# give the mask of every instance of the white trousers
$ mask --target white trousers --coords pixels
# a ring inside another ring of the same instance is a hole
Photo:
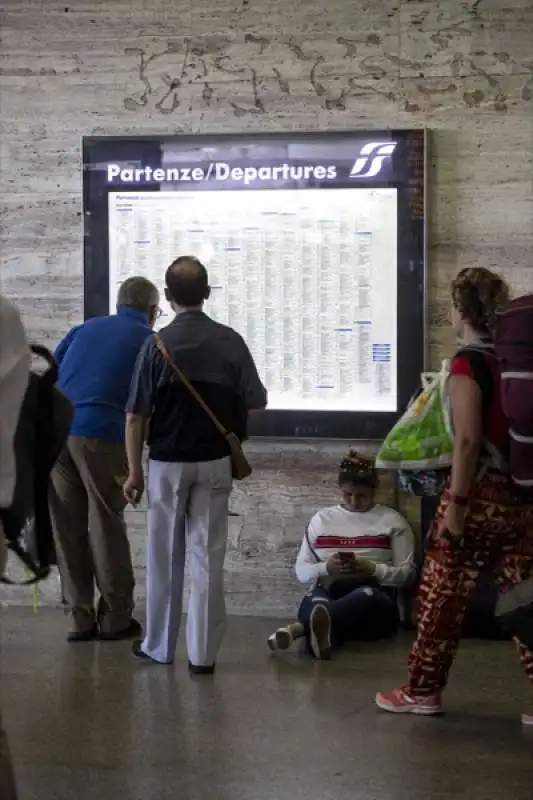
[[[210,666],[214,664],[226,628],[226,616],[224,592],[224,564],[228,534],[228,508],[232,482],[230,458],[197,463],[173,463],[150,461],[148,471],[147,609],[146,633],[142,648],[145,653],[161,663],[173,662],[179,633],[182,612],[186,545],[188,538],[191,587],[187,625],[187,646],[189,661],[195,666]]]

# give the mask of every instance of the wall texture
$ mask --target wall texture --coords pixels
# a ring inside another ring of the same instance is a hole
[[[532,245],[533,241],[533,0],[379,0],[334,0],[326,6],[316,0],[204,0],[200,3],[180,0],[1,0],[0,109],[1,152],[0,289],[20,303],[31,337],[54,344],[82,316],[81,193],[80,147],[82,135],[342,129],[427,126],[433,133],[430,164],[429,331],[431,362],[435,363],[454,346],[447,325],[449,278],[461,267],[477,264],[499,269],[518,291],[533,287]],[[307,516],[334,496],[333,479],[342,444],[253,444],[254,477],[234,494],[228,576],[232,608],[261,613],[287,611],[296,598],[289,568]],[[143,591],[143,513],[130,515],[140,595]],[[28,601],[28,593],[8,591],[0,595],[5,601]],[[53,603],[58,589],[54,583],[43,588],[43,598]]]

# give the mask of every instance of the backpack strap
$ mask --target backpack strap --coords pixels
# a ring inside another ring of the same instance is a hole
[[[35,356],[44,360],[47,364],[49,368],[47,375],[50,374],[50,380],[54,385],[57,381],[59,376],[59,369],[56,361],[49,349],[44,346],[36,344],[31,344],[30,347],[31,353]]]
[[[485,434],[487,425],[489,411],[492,403],[494,390],[494,382],[492,373],[489,364],[490,359],[496,360],[496,356],[494,350],[491,346],[479,346],[471,345],[463,348],[456,353],[456,356],[463,357],[467,359],[472,370],[475,381],[479,387],[482,397],[483,427]]]
[[[6,584],[12,586],[29,586],[37,583],[47,578],[51,571],[50,566],[40,566],[36,564],[34,560],[20,545],[17,541],[7,541],[7,546],[9,550],[15,553],[26,568],[34,576],[23,581],[15,581],[4,576],[0,576],[0,583]]]
[[[480,471],[478,475],[478,480],[487,468],[494,467],[501,472],[507,472],[508,468],[502,455],[486,437],[488,422],[488,417],[495,390],[493,375],[490,366],[491,360],[497,367],[499,362],[496,354],[492,345],[483,344],[477,345],[470,345],[461,349],[456,355],[467,358],[472,370],[474,378],[480,389],[482,397],[483,433],[483,446],[484,454]]]

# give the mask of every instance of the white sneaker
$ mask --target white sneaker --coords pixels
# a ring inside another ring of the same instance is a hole
[[[290,648],[293,643],[293,636],[288,628],[279,628],[273,634],[268,637],[267,644],[270,650],[274,652],[279,650],[284,651]]]
[[[321,603],[316,603],[313,608],[310,618],[310,624],[309,641],[312,652],[315,658],[319,660],[328,660],[331,655],[331,619],[329,611],[326,605]]]
[[[522,725],[527,726],[533,726],[533,713],[524,713],[521,718]]]

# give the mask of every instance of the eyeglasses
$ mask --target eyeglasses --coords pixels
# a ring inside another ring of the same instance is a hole
[[[151,309],[154,319],[159,319],[164,313],[162,309],[158,307],[152,307],[152,309]]]

